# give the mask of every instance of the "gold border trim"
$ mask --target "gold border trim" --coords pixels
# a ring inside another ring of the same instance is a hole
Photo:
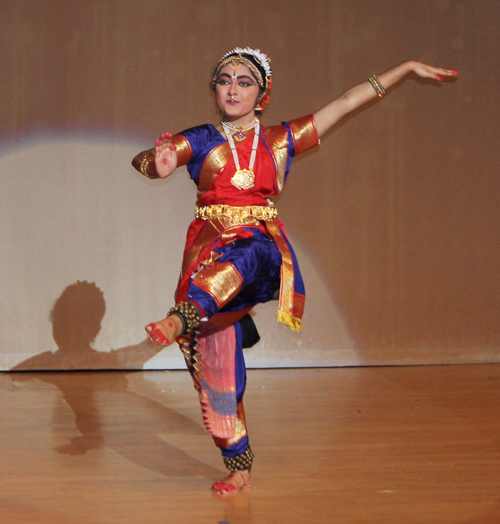
[[[309,116],[302,117],[289,122],[294,143],[295,153],[297,155],[302,153],[320,144],[320,142],[313,115],[307,115]]]
[[[172,137],[172,144],[175,146],[177,155],[177,167],[185,165],[189,162],[192,156],[192,149],[190,144],[186,138],[183,135],[177,134]]]

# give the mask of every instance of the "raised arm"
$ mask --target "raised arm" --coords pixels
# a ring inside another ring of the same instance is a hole
[[[143,151],[134,157],[132,161],[133,167],[149,178],[165,178],[171,175],[175,170],[177,166],[177,154],[176,149],[172,141],[172,134],[168,133],[164,133],[156,142],[155,147],[149,150]]]
[[[319,136],[323,134],[334,125],[343,117],[349,113],[365,104],[378,96],[383,96],[385,89],[388,89],[412,72],[423,78],[428,78],[441,81],[446,77],[456,76],[459,72],[455,70],[438,68],[414,61],[407,61],[378,75],[378,80],[382,87],[376,87],[377,77],[371,77],[373,81],[366,81],[350,89],[338,98],[329,103],[314,114],[315,123]]]

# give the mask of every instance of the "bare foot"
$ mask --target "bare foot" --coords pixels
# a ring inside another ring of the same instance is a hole
[[[159,345],[163,345],[167,346],[173,343],[178,336],[182,334],[184,326],[178,315],[174,314],[174,315],[169,316],[163,320],[152,323],[146,326],[145,328],[150,339]]]
[[[228,476],[221,481],[217,482],[212,485],[212,490],[216,493],[223,494],[237,491],[244,488],[252,486],[253,484],[249,470],[243,470],[241,471],[231,472]]]

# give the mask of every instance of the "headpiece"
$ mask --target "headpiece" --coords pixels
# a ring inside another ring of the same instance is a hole
[[[269,94],[272,83],[272,71],[270,65],[270,58],[259,50],[247,47],[243,48],[238,47],[222,56],[215,70],[213,80],[214,87],[221,69],[228,64],[235,69],[241,65],[246,65],[255,77],[263,92],[258,99],[260,108],[255,109],[264,109],[268,103],[269,99]]]

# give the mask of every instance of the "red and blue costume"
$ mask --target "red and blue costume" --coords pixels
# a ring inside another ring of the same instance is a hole
[[[179,165],[187,165],[188,172],[198,188],[197,216],[188,229],[181,273],[176,294],[176,302],[191,302],[201,313],[200,331],[179,337],[178,341],[200,398],[205,424],[227,461],[250,452],[242,399],[245,390],[246,374],[242,348],[244,343],[246,315],[255,305],[279,297],[278,320],[300,331],[305,295],[304,285],[295,255],[286,235],[284,226],[277,218],[271,199],[281,191],[286,180],[293,157],[319,144],[313,117],[308,116],[276,126],[261,127],[254,168],[255,184],[250,189],[239,189],[230,182],[236,170],[229,143],[212,124],[194,127],[174,136],[172,140],[176,148]],[[249,165],[252,146],[253,129],[236,147],[241,166]]]

